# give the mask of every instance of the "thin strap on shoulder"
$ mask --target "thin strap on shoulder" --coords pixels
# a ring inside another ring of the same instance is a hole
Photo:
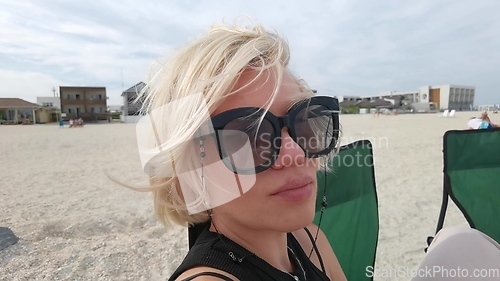
[[[320,263],[321,268],[322,272],[326,274],[326,271],[320,254],[313,237],[311,233],[307,227],[304,229],[308,235],[311,241],[311,243]]]
[[[225,281],[233,281],[233,280],[226,276],[222,274],[214,272],[200,272],[202,273],[198,273],[184,279],[181,281],[189,281],[194,280],[194,278],[201,276],[207,276],[218,277]]]

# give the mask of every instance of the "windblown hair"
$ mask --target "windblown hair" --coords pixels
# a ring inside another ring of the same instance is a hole
[[[203,108],[207,108],[210,116],[224,100],[228,96],[237,93],[248,85],[235,89],[235,85],[244,70],[250,69],[259,73],[255,79],[265,75],[275,75],[276,86],[266,106],[270,106],[274,100],[282,80],[283,72],[287,69],[290,56],[289,47],[286,41],[275,33],[269,32],[256,23],[251,27],[242,27],[236,25],[216,25],[211,27],[208,32],[174,53],[172,57],[152,76],[138,99],[144,101],[143,112],[149,114],[169,104],[176,103],[168,108],[168,112],[156,116],[155,118],[161,117],[161,122],[155,124],[156,128],[168,143],[166,149],[171,151],[170,156],[162,156],[160,167],[169,166],[174,167],[174,171],[195,169],[192,163],[200,160],[186,156],[188,151],[196,149],[193,139],[206,121]],[[208,221],[208,215],[204,212],[189,214],[181,189],[178,174],[168,176],[150,175],[150,189],[154,195],[154,206],[157,219],[165,225],[177,224],[184,225]],[[202,197],[206,195],[199,188],[199,178],[195,174],[189,182],[193,189],[194,195]],[[313,94],[304,82],[296,79],[303,92]]]

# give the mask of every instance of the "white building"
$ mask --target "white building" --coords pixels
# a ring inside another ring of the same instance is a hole
[[[121,113],[123,109],[123,106],[121,105],[109,105],[108,107],[108,111],[111,112],[117,112]]]
[[[339,103],[345,101],[358,101],[362,100],[361,96],[335,96],[338,100]]]
[[[138,96],[142,91],[146,84],[142,82],[140,82],[135,85],[124,91],[121,95],[123,99],[123,108],[121,118],[123,122],[128,123],[135,123],[142,117],[140,114],[140,110],[142,106],[141,102],[136,100]]]
[[[487,105],[479,105],[474,107],[475,110],[480,111],[494,111],[492,112],[498,111],[499,108],[500,110],[500,105],[498,104],[491,104]]]
[[[388,100],[394,100],[394,104],[410,104],[415,110],[419,111],[455,109],[456,110],[472,110],[475,97],[475,87],[471,86],[456,85],[446,84],[448,85],[434,86],[421,86],[418,90],[414,91],[399,92],[395,91],[389,92],[385,92],[375,95],[362,97],[362,99],[369,99],[380,98]]]
[[[452,109],[459,110],[471,110],[474,104],[475,96],[475,87],[471,86],[455,85],[449,85],[435,86],[428,86],[420,87],[419,92],[419,102],[428,103],[434,103],[436,109],[445,110],[447,109],[452,110]]]
[[[41,105],[43,107],[51,107],[56,108],[60,110],[61,108],[61,106],[60,97],[37,97],[37,104]]]

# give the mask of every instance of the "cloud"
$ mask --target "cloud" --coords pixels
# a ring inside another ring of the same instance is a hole
[[[2,93],[1,97],[17,97],[31,102],[36,103],[36,96],[53,96],[53,89],[58,90],[58,86],[64,84],[64,82],[49,75],[42,74],[37,72],[19,71],[0,70],[0,83],[5,90]]]
[[[193,1],[149,1],[142,3],[130,0],[120,2],[102,1],[68,2],[69,1],[13,1],[4,3],[0,15],[0,69],[17,73],[39,74],[37,79],[46,79],[68,83],[107,86],[110,104],[121,103],[120,91],[146,79],[151,62],[164,57],[208,28],[213,22],[231,21],[238,15],[248,15],[288,39],[292,50],[291,68],[322,93],[336,95],[349,94],[366,95],[391,90],[414,90],[423,85],[446,84],[451,83],[477,86],[477,103],[498,102],[495,93],[498,87],[496,76],[500,71],[500,39],[496,35],[500,25],[496,12],[500,7],[500,3],[494,0],[474,2],[466,1],[419,1],[409,3],[391,0],[377,1],[309,1],[307,5],[283,1]],[[16,91],[5,88],[0,91],[0,97]],[[43,88],[47,82],[32,80]]]

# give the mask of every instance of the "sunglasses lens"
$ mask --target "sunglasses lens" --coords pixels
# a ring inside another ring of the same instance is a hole
[[[218,135],[222,153],[224,158],[231,162],[231,166],[235,169],[241,171],[253,171],[257,167],[270,165],[274,152],[273,141],[275,137],[273,126],[269,121],[265,119],[259,124],[260,121],[259,116],[247,118],[238,118],[233,120],[226,124],[222,130],[218,131]]]
[[[297,142],[307,154],[325,154],[329,152],[329,149],[335,137],[334,132],[334,124],[333,116],[328,108],[322,105],[311,105],[298,112],[295,122],[295,127]]]

